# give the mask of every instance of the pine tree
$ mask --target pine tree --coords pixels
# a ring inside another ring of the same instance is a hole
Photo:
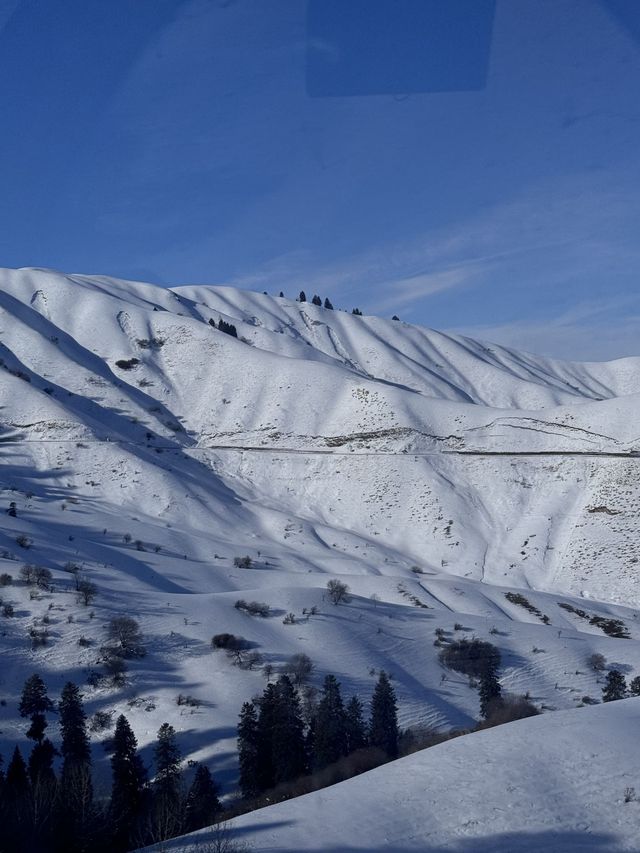
[[[111,760],[113,779],[109,816],[112,829],[112,845],[114,850],[127,850],[135,836],[135,832],[143,813],[146,802],[146,794],[147,774],[137,750],[137,741],[124,715],[120,715],[117,721],[113,741],[113,754]]]
[[[358,316],[362,316],[362,311],[357,307],[352,309],[352,314]]]
[[[191,832],[210,825],[215,821],[220,809],[220,802],[218,796],[218,789],[208,768],[204,765],[198,763],[192,784],[187,795],[185,809],[185,832]]]
[[[398,743],[397,706],[395,692],[386,673],[382,669],[371,700],[371,711],[369,727],[369,741],[371,746],[380,747],[392,759],[398,757]]]
[[[273,733],[275,728],[278,711],[278,693],[276,684],[271,683],[266,686],[260,699],[257,723],[256,754],[256,771],[255,782],[257,791],[262,792],[273,787],[275,783],[275,774],[273,748]]]
[[[242,707],[238,729],[238,743],[239,765],[240,770],[239,779],[240,788],[243,798],[248,799],[255,797],[260,791],[260,773],[259,760],[260,756],[259,743],[258,718],[255,705],[251,702],[245,702]]]
[[[491,710],[501,698],[502,694],[501,687],[494,670],[491,669],[481,676],[479,689],[480,707],[481,716],[486,720]]]
[[[276,685],[276,712],[271,734],[271,750],[275,784],[291,781],[302,775],[307,770],[304,731],[304,725],[301,714],[299,698],[288,676],[282,674]]]
[[[321,298],[317,295],[314,295],[312,299],[312,304],[313,304],[317,306],[322,306],[322,302]]]
[[[2,804],[5,812],[1,835],[0,848],[3,843],[7,850],[26,850],[26,836],[31,834],[32,820],[32,813],[31,790],[26,764],[18,747],[16,747],[8,766],[5,779]]]
[[[306,302],[306,296],[304,291],[300,291],[299,298],[298,296],[298,301],[302,303],[302,302]]]
[[[332,675],[327,675],[324,680],[322,696],[319,703],[315,720],[313,765],[317,769],[321,769],[335,762],[348,753],[346,716],[341,695],[339,681]]]
[[[182,805],[181,786],[182,782],[181,763],[181,754],[177,743],[175,731],[171,725],[165,722],[160,726],[154,751],[156,774],[153,784],[153,802],[152,829],[154,841],[163,841],[180,834],[182,823]]]
[[[31,725],[27,733],[27,737],[38,742],[42,741],[47,725],[45,714],[53,708],[53,703],[48,697],[46,687],[40,675],[34,674],[24,684],[21,698],[18,708],[20,715],[31,719]]]
[[[331,302],[328,298],[325,298],[324,304],[324,308],[326,309],[333,310],[333,306]]]
[[[280,291],[279,293],[279,297],[282,298],[284,298],[284,294],[283,291]]]
[[[77,764],[86,765],[90,763],[91,754],[90,749],[90,744],[86,729],[86,717],[79,688],[73,682],[67,682],[63,688],[58,706],[59,718],[59,724],[62,736],[61,753],[64,759],[63,770],[63,777],[67,768]]]
[[[30,820],[31,834],[30,846],[34,849],[38,849],[42,846],[46,846],[47,840],[51,833],[53,825],[57,783],[53,767],[53,759],[58,753],[49,738],[44,738],[34,745],[28,761],[28,772],[31,784],[31,794],[30,798],[31,814]]]
[[[631,680],[629,687],[630,693],[634,696],[640,696],[640,676],[636,676]]]
[[[32,786],[34,787],[38,784],[55,785],[55,774],[53,768],[53,759],[58,753],[53,744],[48,738],[44,738],[40,741],[36,742],[31,752],[28,763],[28,771]]]
[[[345,713],[346,721],[347,746],[348,754],[366,746],[366,734],[362,704],[358,696],[354,695],[347,704]]]
[[[605,686],[602,690],[603,702],[607,702],[619,700],[625,698],[627,691],[627,686],[626,681],[622,673],[612,668],[607,675]]]
[[[61,751],[63,762],[59,788],[56,834],[58,849],[68,851],[85,851],[94,848],[94,833],[96,829],[97,813],[93,801],[93,787],[91,773],[91,755],[90,744],[86,729],[86,716],[79,687],[71,682],[67,682],[63,688],[58,706],[60,727],[62,736]]]
[[[7,768],[5,780],[5,792],[8,797],[14,798],[25,796],[28,794],[30,787],[29,777],[27,771],[27,767],[19,748],[16,746],[13,753],[12,758]]]

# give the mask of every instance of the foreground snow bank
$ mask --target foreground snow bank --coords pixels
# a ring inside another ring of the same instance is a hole
[[[640,700],[630,700],[535,717],[450,741],[324,790],[248,814],[234,821],[233,837],[250,843],[255,851],[335,851],[384,851],[388,853],[467,851],[478,853],[551,851],[558,853],[585,851],[637,851],[640,801],[625,802],[625,791],[636,786],[640,793],[640,770],[637,733],[640,722]],[[194,851],[206,843],[207,831],[174,841],[167,849]]]

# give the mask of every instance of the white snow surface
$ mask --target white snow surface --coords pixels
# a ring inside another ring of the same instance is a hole
[[[186,758],[206,761],[228,796],[236,786],[235,726],[241,703],[262,690],[265,680],[258,671],[241,671],[209,646],[212,635],[226,630],[246,636],[276,669],[293,653],[307,652],[316,664],[315,685],[329,672],[336,674],[347,697],[357,691],[366,702],[381,667],[394,675],[402,726],[468,727],[478,718],[478,698],[465,679],[442,669],[433,642],[436,627],[452,636],[489,638],[501,648],[503,690],[524,693],[549,711],[575,708],[586,695],[599,699],[602,679],[586,662],[597,651],[631,677],[640,672],[639,574],[640,357],[605,363],[561,362],[407,324],[224,287],[193,286],[168,289],[102,277],[28,269],[0,271],[0,571],[16,577],[25,561],[52,569],[55,591],[36,594],[17,582],[0,590],[16,615],[0,618],[3,660],[0,678],[0,753],[25,737],[16,706],[24,678],[40,671],[54,697],[68,678],[84,685],[87,709],[126,713],[149,762],[155,733],[164,720],[175,726]],[[426,774],[431,762],[461,761],[458,780],[446,769],[450,795],[487,793],[472,765],[488,758],[462,759],[462,749],[507,749],[530,732],[559,732],[563,720],[579,742],[583,726],[597,726],[623,753],[635,700],[539,718],[462,738],[345,783],[364,809],[367,780]],[[112,615],[125,611],[140,620],[149,654],[131,664],[127,685],[120,689],[85,686]],[[418,834],[433,830],[433,849],[555,849],[544,836],[554,823],[530,823],[545,841],[537,847],[466,847],[446,817],[439,822],[428,805],[438,792],[425,782]],[[261,849],[360,849],[360,825],[342,846],[325,847],[312,828],[302,848],[302,816],[293,828],[273,829]],[[624,620],[632,639],[616,639],[558,604]],[[78,604],[66,563],[76,562],[100,590],[90,608]],[[599,815],[588,825],[623,850],[630,802],[619,809],[620,830]],[[327,578],[341,576],[353,591],[350,603],[335,608],[324,597]],[[238,597],[268,602],[274,615],[257,620],[233,608]],[[623,795],[604,765],[592,775],[612,803]],[[566,801],[557,798],[556,825],[574,833],[577,820]],[[550,624],[504,597],[520,589]],[[94,735],[96,763],[108,779],[108,760],[100,744],[109,732]],[[517,809],[508,809],[496,833],[517,831]],[[48,645],[32,649],[28,631],[47,626]],[[237,340],[210,326],[220,318],[237,326]],[[532,804],[545,802],[526,779],[521,789]],[[175,704],[178,692],[198,698],[198,709]],[[313,804],[338,795],[342,787],[305,797]],[[234,567],[234,556],[252,557],[252,569]],[[416,850],[409,833],[393,842]],[[407,779],[397,797],[415,797]],[[476,832],[488,836],[488,811]],[[312,809],[295,801],[277,809]],[[296,625],[281,621],[293,611]],[[16,518],[4,511],[15,501]]]
[[[422,751],[329,788],[241,816],[229,827],[231,840],[251,843],[254,850],[276,853],[348,853],[352,851],[378,851],[386,853],[522,853],[599,851],[615,853],[638,850],[638,801],[625,802],[625,794],[638,780],[637,728],[640,723],[640,703],[633,699],[598,707],[543,715],[463,737]],[[195,853],[211,834],[205,830],[169,843],[166,850]]]

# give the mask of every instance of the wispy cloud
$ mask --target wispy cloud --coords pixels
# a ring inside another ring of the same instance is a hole
[[[629,356],[640,356],[640,295],[581,302],[559,316],[549,318],[542,322],[525,321],[499,324],[482,324],[451,328],[447,331],[519,349],[562,359],[584,361],[600,361]]]
[[[518,196],[464,221],[354,255],[338,262],[321,264],[310,254],[302,252],[279,257],[259,270],[228,283],[238,286],[268,289],[299,287],[340,297],[344,303],[355,302],[372,313],[403,309],[405,315],[415,314],[436,295],[472,290],[486,295],[488,316],[499,316],[499,305],[491,304],[493,291],[511,281],[514,289],[537,288],[556,295],[571,282],[573,287],[583,280],[585,299],[609,287],[618,278],[640,273],[640,249],[634,231],[640,216],[640,201],[629,178],[634,166],[619,171],[576,175],[541,184]]]

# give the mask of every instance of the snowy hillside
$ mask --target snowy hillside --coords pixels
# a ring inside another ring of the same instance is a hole
[[[634,699],[601,707],[541,716],[449,741],[324,790],[244,815],[233,822],[232,838],[249,842],[258,850],[281,853],[368,851],[450,853],[536,853],[545,850],[561,853],[638,851],[639,801],[625,802],[625,792],[638,784],[637,730],[640,719],[640,703]],[[210,834],[207,830],[170,843],[166,849],[195,853]]]
[[[569,709],[600,696],[602,677],[587,666],[589,656],[598,651],[630,677],[640,674],[639,577],[640,357],[601,364],[559,362],[405,324],[223,287],[163,287],[32,269],[0,272],[0,571],[15,578],[0,594],[15,615],[0,617],[4,658],[0,681],[0,753],[25,737],[15,704],[26,675],[40,671],[54,695],[68,678],[86,686],[110,617],[125,610],[140,621],[149,654],[132,663],[125,687],[86,687],[87,709],[126,713],[148,757],[156,730],[165,719],[176,727],[186,757],[207,761],[227,794],[236,786],[235,726],[241,703],[265,686],[260,670],[239,669],[210,647],[212,634],[227,631],[245,636],[276,669],[294,653],[307,652],[316,664],[315,682],[334,672],[347,692],[369,697],[380,668],[394,675],[402,726],[468,727],[478,718],[478,696],[463,677],[444,673],[433,645],[436,628],[452,636],[490,638],[501,648],[503,689],[530,693],[538,707]],[[17,580],[24,562],[52,570],[54,590],[36,592]],[[77,603],[70,561],[98,588],[90,608]],[[351,586],[352,599],[337,609],[325,599],[326,581],[338,575]],[[264,601],[271,609],[269,618],[253,618],[233,607],[239,597]],[[606,636],[593,616],[622,619],[630,639]],[[519,589],[546,620],[504,596]],[[237,339],[211,326],[221,320],[237,327]],[[405,760],[425,770],[434,751]],[[610,710],[583,708],[575,714],[580,721]],[[34,646],[29,631],[48,632],[47,644]],[[464,748],[461,740],[438,746],[439,755]],[[194,696],[199,706],[177,705],[178,693]],[[518,725],[556,725],[559,715]],[[107,763],[96,733],[96,755],[106,773]],[[283,837],[284,849],[303,849]],[[234,563],[247,554],[250,569]],[[494,734],[473,735],[476,744]]]

